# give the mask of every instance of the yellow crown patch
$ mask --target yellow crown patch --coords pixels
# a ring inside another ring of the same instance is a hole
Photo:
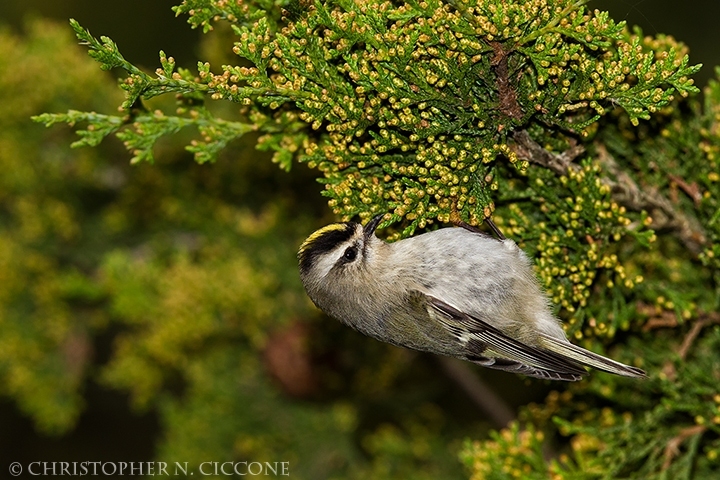
[[[309,236],[307,238],[300,247],[299,252],[301,254],[305,252],[309,246],[313,244],[318,238],[327,233],[333,231],[341,231],[346,229],[348,225],[341,223],[334,223],[321,228],[316,231]]]

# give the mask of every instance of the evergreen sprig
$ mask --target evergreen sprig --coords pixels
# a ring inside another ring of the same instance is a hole
[[[658,343],[649,348],[631,345],[636,350],[642,349],[650,367],[664,372],[644,384],[638,385],[616,379],[610,383],[598,382],[584,386],[576,385],[564,393],[552,392],[542,405],[531,404],[524,414],[525,424],[514,423],[484,442],[466,442],[461,457],[473,472],[472,479],[481,480],[518,478],[597,479],[640,479],[657,480],[671,478],[705,478],[701,472],[712,472],[720,457],[720,397],[715,382],[720,370],[711,353],[720,347],[720,327],[714,326],[693,348],[693,353],[688,356],[673,354],[681,342],[669,332],[659,333]],[[556,460],[546,461],[542,447],[549,418],[563,436],[570,438],[571,455],[561,454]]]
[[[162,70],[158,70],[157,78],[153,78],[142,71],[124,58],[117,46],[110,38],[103,36],[98,40],[90,34],[89,30],[85,29],[75,20],[71,18],[70,23],[80,42],[88,47],[90,56],[98,62],[103,70],[110,70],[116,68],[120,68],[126,71],[129,75],[120,85],[126,94],[126,99],[120,107],[123,110],[129,110],[135,106],[140,99],[149,99],[162,94],[171,93],[183,94],[188,93],[203,92],[208,89],[202,85],[184,78],[179,74],[173,75],[174,61],[167,59],[164,53],[160,51]]]
[[[188,15],[190,25],[194,28],[202,27],[204,34],[213,29],[212,22],[225,21],[232,23],[247,23],[270,17],[276,21],[280,18],[278,6],[288,2],[268,0],[258,0],[251,2],[229,2],[225,0],[183,0],[182,4],[171,8],[178,15]]]
[[[144,100],[166,93],[232,100],[244,106],[242,122],[261,120],[250,128],[237,128],[237,123],[216,122],[207,140],[189,147],[200,161],[211,161],[231,139],[253,129],[266,133],[262,146],[276,150],[276,160],[287,169],[293,159],[305,161],[322,173],[330,206],[345,219],[383,211],[392,213],[391,221],[405,221],[404,237],[430,222],[457,219],[477,225],[494,210],[491,178],[498,176],[497,162],[508,162],[521,176],[527,167],[511,150],[509,134],[516,129],[542,124],[560,127],[552,136],[588,135],[590,126],[615,106],[623,107],[634,125],[673,100],[675,92],[684,95],[697,90],[688,77],[700,67],[688,67],[687,56],[680,57],[672,42],[648,50],[640,32],[629,33],[623,22],[615,23],[605,12],[588,12],[581,3],[564,0],[538,0],[513,2],[439,1],[408,2],[398,5],[385,1],[359,2],[292,2],[285,11],[275,2],[228,2],[195,0],[185,2],[174,11],[189,14],[192,26],[210,28],[212,21],[229,20],[238,38],[234,51],[251,66],[223,66],[223,73],[213,74],[208,63],[199,63],[197,76],[174,70],[174,63],[161,52],[161,67],[153,78],[127,62],[109,38],[97,40],[73,20],[75,32],[105,69],[120,67],[130,75],[121,83],[127,97],[121,108],[129,113]],[[152,159],[150,149],[157,139],[195,121],[164,115],[142,115],[131,118],[133,133],[120,133],[137,159]],[[117,132],[106,120],[86,118],[100,135]],[[292,132],[277,132],[272,126],[293,124]],[[51,121],[75,121],[69,116],[58,116]]]

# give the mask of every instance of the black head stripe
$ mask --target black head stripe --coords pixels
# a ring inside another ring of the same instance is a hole
[[[299,263],[301,271],[308,271],[313,262],[313,259],[326,253],[332,250],[340,244],[347,241],[355,234],[357,227],[357,223],[349,222],[350,223],[332,225],[319,230],[310,236],[302,246],[299,253]]]

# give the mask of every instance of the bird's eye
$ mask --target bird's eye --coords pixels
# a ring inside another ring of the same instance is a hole
[[[357,252],[357,247],[353,246],[351,246],[346,249],[343,255],[343,259],[348,262],[350,262],[356,259],[358,251]]]

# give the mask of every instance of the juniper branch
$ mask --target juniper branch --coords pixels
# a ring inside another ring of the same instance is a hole
[[[653,227],[657,230],[670,230],[680,239],[685,247],[695,255],[699,254],[706,241],[706,234],[695,218],[689,217],[675,207],[672,202],[655,189],[643,189],[621,168],[603,145],[597,145],[599,160],[614,178],[602,177],[602,182],[611,188],[612,195],[615,201],[633,211],[649,211],[653,216]],[[518,157],[546,168],[558,175],[566,175],[572,170],[578,171],[581,167],[572,161],[585,152],[583,145],[574,144],[564,152],[557,154],[548,151],[531,138],[527,131],[517,131],[513,136],[514,143],[511,147]]]
[[[706,241],[706,234],[695,218],[689,217],[675,207],[670,200],[653,188],[641,188],[627,173],[622,170],[614,158],[603,145],[598,145],[599,160],[616,179],[604,178],[603,180],[612,190],[612,194],[616,201],[627,208],[636,211],[648,210],[653,216],[653,227],[657,230],[669,230],[680,239],[684,246],[694,255],[699,254]]]

